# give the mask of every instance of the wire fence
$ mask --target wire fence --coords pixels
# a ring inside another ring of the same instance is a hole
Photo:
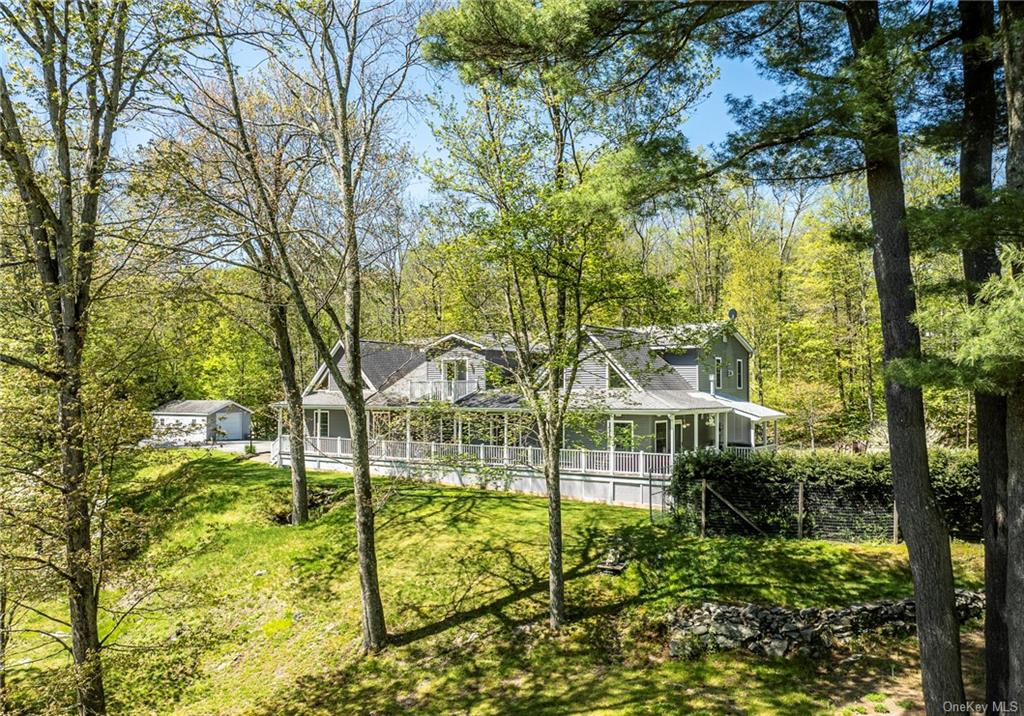
[[[696,480],[677,485],[672,496],[663,496],[658,511],[652,505],[652,513],[670,513],[677,524],[686,531],[703,536],[758,536],[819,539],[842,541],[899,541],[899,521],[891,491],[863,490],[811,483],[759,484],[725,479],[719,480]]]

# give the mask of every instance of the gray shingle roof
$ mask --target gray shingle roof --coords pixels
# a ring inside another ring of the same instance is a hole
[[[649,337],[643,333],[629,330],[601,328],[590,329],[590,334],[598,344],[600,349],[606,352],[613,362],[618,364],[643,389],[649,391],[690,391],[694,388],[670,365],[650,349]]]
[[[201,415],[210,415],[229,407],[238,407],[250,413],[252,411],[229,400],[175,400],[164,404],[152,412],[158,414]]]
[[[424,352],[414,346],[370,340],[363,340],[361,344],[362,354],[361,358],[363,371],[376,390],[383,390],[427,360]]]

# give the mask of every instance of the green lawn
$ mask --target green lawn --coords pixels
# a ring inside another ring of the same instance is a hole
[[[646,511],[566,501],[563,507],[568,600],[572,625],[556,636],[546,629],[546,501],[541,498],[407,482],[378,481],[378,560],[392,646],[379,656],[364,658],[358,654],[359,608],[350,479],[334,474],[311,475],[314,488],[334,490],[333,505],[304,527],[281,526],[272,520],[288,506],[288,471],[215,453],[174,453],[175,464],[152,470],[153,488],[136,507],[147,516],[151,538],[139,566],[112,580],[110,598],[131,599],[149,583],[164,588],[139,616],[123,624],[107,657],[109,698],[118,713],[228,714],[455,713],[819,713],[872,711],[914,678],[913,640],[882,644],[853,666],[838,663],[846,654],[822,662],[762,659],[735,652],[692,662],[667,660],[657,618],[679,602],[710,600],[760,601],[797,606],[829,606],[911,593],[903,546],[680,537],[665,526],[651,526]],[[622,577],[603,576],[594,569],[612,539],[629,544],[634,559]],[[981,549],[970,545],[955,545],[958,576],[963,586],[978,587],[981,576]],[[17,685],[36,692],[54,681],[44,661]]]

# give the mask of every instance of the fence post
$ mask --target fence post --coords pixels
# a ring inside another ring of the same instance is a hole
[[[798,535],[798,539],[803,539],[804,505],[804,481],[798,481],[798,504],[797,508],[798,512],[797,517]]]
[[[706,528],[706,506],[707,484],[706,479],[702,479],[701,484],[701,525],[700,536],[705,538]]]
[[[892,520],[893,524],[892,537],[893,544],[899,543],[899,517],[896,502],[894,496],[893,503]]]

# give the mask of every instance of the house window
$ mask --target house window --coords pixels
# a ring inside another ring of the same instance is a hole
[[[627,387],[627,383],[621,373],[616,368],[612,366],[611,361],[606,361],[606,387],[610,389],[617,388],[623,388]]]
[[[668,453],[670,448],[669,441],[669,421],[663,420],[655,421],[654,442],[654,451],[657,453]]]
[[[741,390],[744,386],[744,376],[743,369],[744,367],[742,359],[737,359],[736,364],[736,388]]]
[[[715,388],[717,389],[722,387],[723,383],[723,361],[721,357],[715,357]]]
[[[314,410],[314,434],[318,437],[329,437],[330,432],[330,428],[329,424],[330,420],[330,412],[326,410]]]
[[[629,420],[613,420],[611,424],[611,439],[612,449],[616,451],[632,451],[635,443],[634,428],[634,423]]]

